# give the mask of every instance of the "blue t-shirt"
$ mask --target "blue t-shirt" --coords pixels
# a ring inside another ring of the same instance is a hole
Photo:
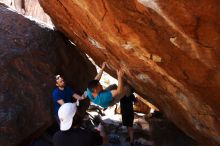
[[[58,111],[60,107],[60,105],[57,101],[62,99],[64,102],[65,103],[74,102],[73,97],[72,97],[74,93],[74,90],[70,87],[65,87],[64,90],[60,90],[58,87],[54,89],[52,94],[54,106],[54,112],[55,116],[58,116]]]
[[[104,108],[107,108],[109,106],[113,99],[112,94],[110,91],[106,90],[101,91],[95,99],[92,94],[92,93],[88,88],[87,90],[87,94],[90,100],[94,103]]]

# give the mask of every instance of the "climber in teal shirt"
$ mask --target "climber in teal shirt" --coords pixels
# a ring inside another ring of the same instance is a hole
[[[104,90],[100,91],[100,93],[95,97],[93,96],[91,91],[89,90],[91,89],[87,89],[87,95],[90,100],[94,103],[104,108],[107,108],[111,103],[113,99],[111,91],[107,90]],[[98,82],[100,81],[96,80],[94,80]]]
[[[122,77],[123,78],[124,73],[122,70],[118,70],[117,72],[118,80],[118,88],[116,85],[110,86],[111,87],[107,89],[103,89],[102,85],[99,82],[103,73],[104,69],[106,65],[106,62],[104,62],[100,71],[95,78],[95,79],[89,82],[87,90],[87,96],[91,101],[92,102],[104,108],[106,108],[109,106],[111,106],[120,101],[120,99],[124,97],[127,90],[129,90],[129,87],[124,85],[123,81]]]

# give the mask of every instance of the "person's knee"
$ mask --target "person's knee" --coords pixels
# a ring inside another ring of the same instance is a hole
[[[111,85],[113,89],[117,89],[117,85],[115,84],[113,84]]]
[[[106,90],[110,90],[108,91],[112,90],[116,90],[117,89],[117,85],[115,84],[113,84],[111,85],[106,88],[104,89]]]

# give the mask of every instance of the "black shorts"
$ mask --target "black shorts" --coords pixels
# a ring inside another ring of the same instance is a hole
[[[133,127],[134,115],[134,113],[127,114],[126,112],[126,114],[122,114],[122,124],[125,126],[129,127]]]
[[[122,98],[120,102],[121,112],[122,118],[122,122],[124,126],[134,127],[133,126],[134,117],[133,104],[133,99],[132,101],[133,95],[130,95],[132,96]]]

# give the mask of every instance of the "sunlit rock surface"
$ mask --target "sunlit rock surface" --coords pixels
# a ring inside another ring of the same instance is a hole
[[[5,4],[11,8],[12,9],[18,12],[18,13],[23,15],[40,22],[46,23],[48,25],[54,26],[53,25],[50,18],[43,10],[38,1],[39,0],[0,0],[0,2]]]
[[[201,143],[211,145],[220,145],[220,69],[220,10],[220,0],[180,0],[176,1],[172,0],[106,0],[67,0],[63,1],[59,0],[39,0],[45,10],[53,19],[57,28],[63,32],[99,64],[104,61],[108,62],[109,69],[108,72],[114,75],[115,70],[121,68],[126,72],[126,78],[131,85],[135,88],[138,93],[141,93],[165,113],[168,118],[172,120],[175,124],[189,135]]]
[[[76,91],[80,92],[84,91],[87,85],[88,81],[94,77],[96,73],[95,67],[88,61],[86,56],[75,47],[61,34],[40,26],[33,22],[14,12],[10,11],[0,3],[0,85],[0,146],[19,146],[17,145],[25,146],[24,141],[28,142],[33,138],[40,135],[46,128],[52,124],[52,118],[53,112],[51,92],[55,85],[55,75],[59,73],[63,75],[70,85],[73,86]]]

